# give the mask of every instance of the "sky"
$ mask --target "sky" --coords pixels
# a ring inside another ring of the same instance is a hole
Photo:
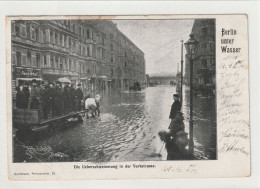
[[[119,30],[121,31],[133,42],[143,51],[145,55],[146,67],[146,73],[150,75],[175,75],[177,72],[178,63],[181,61],[181,40],[187,41],[189,38],[194,20],[114,20],[113,22],[117,24]],[[184,55],[185,53],[185,47],[184,49]],[[179,68],[180,71],[180,65]]]

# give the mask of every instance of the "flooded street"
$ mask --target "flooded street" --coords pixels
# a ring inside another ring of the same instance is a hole
[[[170,109],[173,102],[172,96],[176,90],[174,86],[159,86],[155,87],[149,87],[139,92],[123,92],[115,91],[102,94],[101,107],[101,113],[100,117],[87,119],[84,117],[82,123],[60,131],[49,137],[45,137],[31,144],[32,147],[48,147],[51,153],[60,154],[52,157],[42,155],[30,158],[26,152],[26,148],[15,142],[14,145],[17,149],[14,158],[14,162],[33,161],[87,161],[102,162],[106,161],[155,160],[166,160],[166,151],[158,136],[158,132],[162,130],[167,130],[170,122],[169,115]],[[200,159],[216,159],[215,148],[216,143],[214,137],[216,128],[215,124],[215,101],[209,98],[195,97],[194,102],[194,132],[195,156]],[[185,131],[188,132],[189,120],[189,93],[188,89],[184,88],[185,92],[183,108]]]

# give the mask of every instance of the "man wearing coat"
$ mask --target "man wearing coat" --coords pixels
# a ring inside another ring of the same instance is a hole
[[[180,101],[179,100],[179,96],[178,94],[174,94],[173,96],[174,102],[172,105],[169,117],[171,120],[171,124],[170,122],[169,129],[172,130],[177,126],[176,125],[175,119],[177,115],[177,114],[181,112],[181,108],[182,106]]]
[[[49,114],[50,112],[52,116],[55,116],[55,103],[56,93],[54,85],[54,83],[50,83],[46,90],[46,106],[47,110],[46,110]]]
[[[181,102],[179,100],[179,96],[178,94],[174,94],[173,96],[174,102],[172,105],[171,110],[169,117],[170,119],[174,119],[176,117],[177,113],[181,111],[181,106],[182,108]]]
[[[77,88],[75,92],[75,96],[76,104],[75,103],[76,107],[76,111],[80,111],[81,109],[81,100],[82,100],[84,95],[83,94],[81,87],[81,84],[79,84],[78,83]]]
[[[69,111],[75,111],[75,92],[74,83],[71,83],[68,89],[69,97]]]
[[[46,119],[45,115],[44,117],[45,105],[44,99],[45,87],[45,83],[42,81],[38,90],[39,96],[39,107],[41,115],[43,118],[44,119]]]
[[[30,92],[30,103],[29,108],[32,109],[38,109],[39,107],[39,102],[40,98],[39,97],[39,93],[37,87],[37,82],[34,78],[32,81],[32,84]]]
[[[58,80],[56,83],[55,92],[55,98],[54,100],[55,106],[54,110],[55,108],[55,116],[58,116],[62,115],[63,99],[61,84]]]

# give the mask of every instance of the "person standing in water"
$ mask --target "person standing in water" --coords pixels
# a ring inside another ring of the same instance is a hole
[[[176,116],[179,111],[180,113],[182,105],[179,99],[179,95],[178,94],[174,94],[173,97],[174,101],[171,107],[171,109],[170,113],[169,118],[173,120],[173,118],[174,120]]]

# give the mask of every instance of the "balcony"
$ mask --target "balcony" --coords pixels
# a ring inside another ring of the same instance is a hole
[[[12,35],[12,41],[14,41],[27,44],[30,45],[38,47],[41,47],[41,43],[37,41],[32,40],[18,36],[14,35]]]
[[[56,50],[60,52],[61,51],[68,53],[71,51],[66,47],[63,46],[63,47],[50,43],[46,42],[48,43],[43,43],[43,45],[42,43],[43,47],[50,49]]]

